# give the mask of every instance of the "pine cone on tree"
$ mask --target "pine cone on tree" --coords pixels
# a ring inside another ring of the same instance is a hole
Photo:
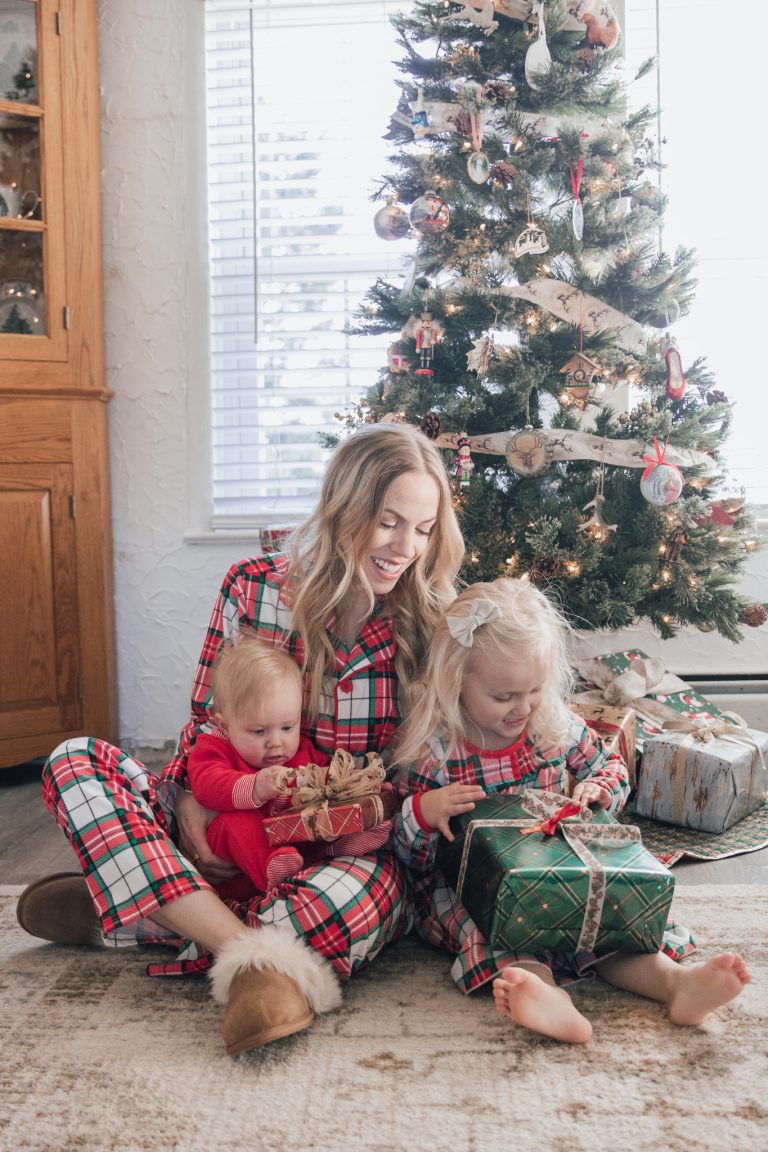
[[[744,623],[751,627],[759,627],[763,625],[768,617],[768,612],[763,604],[757,602],[748,605],[744,608],[742,616]]]
[[[420,423],[420,430],[429,440],[436,440],[440,434],[442,429],[441,419],[436,412],[428,412],[422,419]]]
[[[504,187],[508,187],[512,185],[517,174],[517,170],[514,165],[506,161],[497,161],[493,166],[491,172],[491,176],[494,183]]]

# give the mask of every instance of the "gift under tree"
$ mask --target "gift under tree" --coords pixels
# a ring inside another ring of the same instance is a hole
[[[524,574],[554,592],[578,628],[620,628],[644,617],[666,638],[685,623],[738,640],[742,624],[760,625],[766,609],[737,595],[734,584],[755,543],[743,499],[723,499],[724,466],[719,456],[731,419],[731,404],[708,373],[701,348],[678,348],[673,323],[690,309],[694,290],[694,252],[659,249],[663,210],[652,110],[629,112],[619,21],[608,3],[591,0],[529,4],[518,0],[471,0],[467,3],[417,3],[395,21],[402,47],[400,99],[388,133],[393,142],[392,170],[382,178],[373,226],[384,240],[418,239],[397,283],[378,279],[369,292],[356,330],[393,333],[390,351],[375,387],[346,422],[401,420],[420,426],[446,450],[468,549],[465,576],[469,581]]]

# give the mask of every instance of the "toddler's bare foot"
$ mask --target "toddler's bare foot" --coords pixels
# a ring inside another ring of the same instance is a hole
[[[568,994],[563,990],[547,983],[534,973],[522,968],[509,967],[493,982],[493,993],[498,1013],[531,1030],[567,1043],[583,1043],[589,1040],[592,1034],[592,1025],[575,1008]]]
[[[695,1025],[701,1023],[709,1013],[738,996],[751,977],[741,956],[733,953],[725,953],[711,958],[704,962],[689,966],[682,966],[677,970],[669,1004],[670,1021],[680,1025]]]

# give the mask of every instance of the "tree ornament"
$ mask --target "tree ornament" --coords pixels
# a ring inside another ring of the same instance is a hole
[[[493,335],[485,334],[474,340],[472,350],[467,353],[467,367],[469,371],[474,371],[481,377],[486,377],[490,361],[494,353],[494,344]]]
[[[507,462],[514,472],[524,476],[538,476],[549,468],[553,458],[553,446],[542,430],[535,430],[530,426],[510,436],[506,443],[505,452]]]
[[[440,434],[442,429],[442,425],[441,420],[438,414],[434,412],[428,412],[422,419],[419,426],[422,433],[430,440],[436,440]]]
[[[566,382],[564,391],[568,404],[578,407],[581,411],[585,411],[595,391],[594,378],[600,371],[599,365],[585,356],[581,351],[572,356],[559,371],[566,374]]]
[[[681,400],[685,394],[687,383],[683,371],[681,359],[676,340],[668,336],[665,340],[666,385],[665,389],[667,397],[675,401]]]
[[[411,205],[410,214],[410,223],[421,235],[426,236],[437,234],[443,231],[448,227],[450,220],[450,212],[447,204],[434,191],[427,191]]]
[[[584,12],[581,16],[581,20],[586,26],[587,43],[592,47],[597,47],[607,49],[614,47],[618,40],[619,34],[619,25],[613,12],[608,8],[606,14],[607,18],[605,23],[601,23],[599,17],[593,12]],[[599,7],[604,13],[607,7],[601,0]]]
[[[496,161],[492,167],[491,172],[491,177],[492,181],[496,186],[508,188],[512,186],[517,175],[517,170],[515,166],[507,161]]]
[[[431,377],[434,373],[432,366],[433,353],[434,347],[442,337],[442,327],[434,321],[430,313],[425,311],[421,316],[415,337],[416,347],[419,354],[419,366],[416,370],[416,375]]]
[[[408,345],[403,341],[397,341],[389,345],[387,351],[387,355],[389,371],[394,374],[406,374],[410,372],[412,367],[412,359]]]
[[[667,563],[675,563],[680,557],[683,548],[687,542],[687,538],[681,528],[676,528],[671,534],[665,546],[664,557]]]
[[[455,474],[458,479],[461,488],[468,488],[475,466],[471,457],[470,442],[465,432],[459,438],[457,442],[457,456],[455,466]]]
[[[464,19],[468,20],[477,27],[483,29],[486,36],[490,35],[500,26],[494,17],[495,13],[493,0],[454,0],[461,5],[461,11],[452,13],[440,18],[440,22],[454,22]]]
[[[552,66],[552,60],[546,39],[546,32],[544,20],[544,6],[541,0],[534,0],[531,6],[531,12],[528,18],[529,22],[535,23],[535,38],[527,50],[525,61],[525,77],[529,87],[535,91],[540,86],[539,82],[550,70]]]
[[[469,112],[469,126],[473,150],[467,159],[467,170],[470,180],[474,183],[480,185],[487,183],[491,169],[490,162],[486,154],[482,151],[483,131],[483,110],[480,108]]]
[[[572,207],[572,227],[574,235],[577,240],[581,241],[583,236],[583,223],[584,223],[582,203],[580,197],[580,189],[583,173],[583,157],[580,156],[577,165],[575,174],[573,167],[569,165],[570,178],[574,199]]]
[[[657,506],[666,506],[676,502],[680,497],[684,484],[684,477],[678,468],[665,460],[666,442],[662,447],[654,435],[655,457],[644,455],[643,459],[648,465],[642,473],[640,484],[641,493],[646,501]]]
[[[374,228],[377,235],[384,240],[395,241],[404,238],[410,230],[411,225],[408,214],[403,206],[397,203],[394,199],[390,199],[386,205],[378,210],[374,217]]]
[[[602,513],[603,506],[605,502],[604,489],[605,459],[601,461],[598,477],[596,493],[593,499],[582,507],[585,512],[592,508],[592,513],[588,520],[581,523],[577,527],[577,532],[587,532],[594,541],[600,543],[607,539],[610,532],[615,532],[618,527],[618,523],[610,524],[606,523]]]
[[[648,323],[653,326],[659,328],[665,328],[670,326],[678,320],[680,315],[680,307],[678,301],[671,299],[664,303],[648,317]]]
[[[742,615],[743,622],[751,627],[759,627],[763,625],[768,617],[768,612],[762,603],[757,602],[745,606]]]

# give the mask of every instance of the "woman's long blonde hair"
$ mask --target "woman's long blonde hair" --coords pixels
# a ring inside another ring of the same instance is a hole
[[[328,466],[317,507],[307,521],[291,533],[289,583],[295,627],[304,641],[304,668],[311,678],[307,707],[310,720],[317,716],[323,676],[335,669],[335,654],[325,626],[328,615],[337,608],[355,583],[367,592],[372,613],[376,599],[359,560],[378,525],[388,488],[403,473],[423,473],[435,479],[439,493],[437,518],[424,552],[403,573],[392,591],[385,597],[383,612],[393,617],[396,644],[395,667],[406,702],[410,685],[422,675],[427,650],[439,618],[456,595],[455,582],[464,552],[464,545],[452,503],[446,468],[438,448],[420,432],[406,425],[378,424],[363,427],[338,446]]]
[[[511,664],[540,663],[547,671],[541,702],[529,719],[526,732],[536,747],[549,750],[563,744],[573,720],[567,704],[574,684],[568,657],[569,625],[551,600],[527,581],[502,578],[490,583],[477,583],[465,589],[449,607],[449,617],[468,617],[474,613],[478,600],[488,600],[499,609],[501,617],[476,625],[470,647],[465,647],[450,632],[446,615],[439,622],[431,645],[424,679],[411,711],[396,736],[393,763],[405,768],[422,755],[430,738],[438,734],[449,749],[459,744],[465,735],[466,721],[461,702],[463,680],[469,659],[507,659]]]

